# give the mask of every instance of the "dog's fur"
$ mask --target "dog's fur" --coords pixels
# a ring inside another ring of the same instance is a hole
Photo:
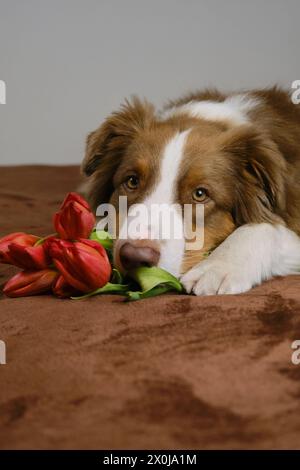
[[[270,89],[251,91],[226,95],[214,90],[191,94],[168,104],[162,112],[156,113],[152,105],[136,98],[126,103],[87,138],[86,155],[82,165],[83,171],[89,178],[89,197],[94,207],[103,202],[109,201],[117,206],[119,195],[127,195],[129,206],[137,202],[152,203],[196,203],[192,196],[194,189],[200,187],[207,191],[207,198],[203,201],[205,217],[204,240],[203,248],[197,251],[185,251],[184,240],[166,242],[160,239],[157,244],[160,255],[158,265],[180,276],[187,291],[197,294],[234,293],[242,292],[270,277],[297,272],[300,267],[300,151],[300,109],[292,103],[289,94],[275,87]],[[126,178],[132,174],[139,176],[139,188],[130,191],[123,185]],[[121,244],[116,243],[115,262],[120,265],[119,251]],[[205,260],[203,255],[213,249],[212,254]],[[145,243],[148,234],[145,230],[144,240],[137,243]]]

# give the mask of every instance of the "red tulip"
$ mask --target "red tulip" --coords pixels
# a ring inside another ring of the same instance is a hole
[[[10,259],[12,264],[26,270],[38,270],[47,268],[51,261],[45,249],[43,244],[36,246],[25,247],[16,243],[11,243],[8,247],[8,255]]]
[[[77,193],[69,193],[65,199],[59,211],[54,216],[54,224],[57,234],[63,239],[75,240],[81,238],[88,238],[95,224],[95,217],[87,201]]]
[[[55,270],[49,269],[37,271],[23,271],[19,273],[14,276],[8,281],[4,287],[3,292],[9,297],[19,297],[40,294],[49,291],[59,274]]]
[[[67,283],[62,275],[59,275],[54,284],[52,287],[52,292],[53,290],[54,295],[60,298],[68,298],[74,295],[78,294],[78,290],[77,290]]]
[[[33,247],[39,239],[39,237],[21,232],[17,232],[8,235],[0,239],[0,262],[7,264],[15,264],[11,257],[10,250],[10,245],[13,243],[23,247]]]
[[[90,292],[105,285],[109,280],[111,273],[111,266],[105,250],[102,245],[97,242],[90,240],[79,239],[79,241],[73,243],[69,241],[51,238],[46,242],[49,246],[49,252],[57,268],[63,276],[67,283],[81,292],[86,293]]]

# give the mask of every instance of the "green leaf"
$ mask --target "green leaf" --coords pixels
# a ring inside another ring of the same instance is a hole
[[[167,284],[171,287],[180,292],[183,289],[181,284],[178,279],[168,272],[161,268],[155,267],[148,267],[144,266],[135,269],[128,274],[141,286],[143,292],[151,289],[161,284]]]
[[[142,290],[140,291],[131,291],[127,292],[127,296],[128,300],[138,300],[159,295],[165,293],[165,292],[174,290],[178,292],[182,292],[183,288],[180,282],[172,275],[166,271],[160,268],[156,267],[141,267],[130,272],[130,276],[141,286]]]
[[[110,283],[115,284],[122,284],[123,282],[123,277],[121,273],[115,268],[112,269],[112,274],[111,278]]]
[[[94,291],[81,296],[72,297],[70,298],[74,300],[78,300],[82,299],[101,294],[115,294],[126,295],[127,292],[129,287],[128,285],[118,284],[113,284],[109,282],[104,286],[100,288],[99,288]]]
[[[132,278],[141,289],[142,290],[131,290],[133,285],[121,283],[123,280],[121,275],[117,269],[113,269],[113,274],[110,282],[104,286],[90,293],[77,297],[70,297],[73,299],[78,300],[101,294],[117,294],[125,296],[130,301],[143,299],[160,295],[169,291],[183,292],[183,288],[180,282],[172,275],[163,269],[156,267],[140,267],[130,272],[128,277]]]
[[[173,290],[173,288],[168,285],[159,285],[147,291],[128,291],[126,294],[128,302],[129,301],[134,301],[156,296],[163,294],[171,290]]]
[[[113,240],[111,236],[107,231],[103,230],[97,230],[95,227],[92,232],[89,238],[92,240],[99,242],[105,249],[109,251],[112,250],[113,244]]]

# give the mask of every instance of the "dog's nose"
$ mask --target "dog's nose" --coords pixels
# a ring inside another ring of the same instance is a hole
[[[138,267],[145,266],[157,266],[160,256],[159,252],[155,245],[151,245],[151,242],[147,243],[148,244],[143,243],[142,245],[137,242],[127,242],[122,245],[120,249],[119,256],[120,261],[123,267],[127,271]]]

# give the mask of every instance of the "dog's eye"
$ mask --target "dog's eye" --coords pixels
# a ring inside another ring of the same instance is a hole
[[[205,202],[208,197],[208,193],[206,189],[202,187],[199,187],[195,189],[192,194],[193,198],[196,202]]]
[[[127,188],[127,189],[132,190],[138,189],[137,188],[139,184],[139,178],[135,175],[131,175],[129,176],[128,176],[124,183]]]

